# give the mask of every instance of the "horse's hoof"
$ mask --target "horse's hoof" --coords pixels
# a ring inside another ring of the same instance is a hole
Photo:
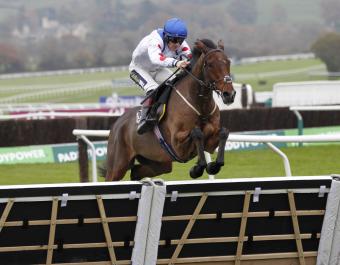
[[[218,173],[219,172],[222,165],[220,163],[212,162],[208,164],[206,168],[206,172],[210,175],[214,175]]]
[[[197,165],[193,167],[190,170],[190,177],[194,179],[201,177],[203,175],[204,169],[205,167]]]

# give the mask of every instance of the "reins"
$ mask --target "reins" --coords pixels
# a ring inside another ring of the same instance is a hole
[[[188,74],[196,81],[202,86],[208,88],[215,90],[212,86],[212,84],[210,83],[207,84],[198,78],[188,70],[185,68],[182,69]],[[203,66],[204,68],[205,63],[205,59],[210,53],[217,52],[223,52],[223,50],[219,49],[211,49],[213,50],[209,50],[205,55],[203,59],[204,63]],[[219,80],[214,82],[214,83],[218,82],[222,80],[225,80],[223,79]]]
[[[204,87],[209,89],[213,91],[218,91],[214,88],[216,88],[215,83],[221,81],[221,80],[216,81],[207,84],[203,81],[197,77],[190,71],[185,68],[182,69],[189,75],[197,82],[199,83],[200,87]],[[216,111],[217,107],[217,105],[215,101],[214,102],[214,107],[212,111],[207,115],[203,115],[185,98],[175,87],[175,91],[183,100],[197,115],[206,119],[210,116]],[[205,63],[205,59],[207,56],[208,55],[213,52],[223,52],[223,50],[219,49],[212,49],[207,52],[204,57],[203,60],[204,61],[203,66],[204,68]],[[226,77],[225,76],[222,80],[227,80],[226,79]]]
[[[171,78],[181,69],[179,68],[177,68],[169,77],[160,84],[159,85],[158,87],[161,87],[162,86]],[[151,97],[156,93],[157,93],[157,89],[154,90],[143,99],[140,104],[143,104],[147,99]]]

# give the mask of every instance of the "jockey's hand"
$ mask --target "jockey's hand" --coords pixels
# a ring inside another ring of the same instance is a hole
[[[189,61],[183,60],[182,61],[178,61],[176,64],[176,67],[179,68],[183,68],[187,67],[190,63]]]

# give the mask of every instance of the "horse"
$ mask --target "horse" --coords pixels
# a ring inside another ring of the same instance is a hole
[[[172,171],[172,163],[176,160],[180,162],[186,162],[198,156],[197,164],[190,169],[190,177],[195,178],[200,177],[206,168],[207,174],[216,174],[224,164],[224,154],[225,146],[229,133],[227,129],[220,126],[220,111],[213,98],[214,91],[220,95],[225,104],[233,103],[236,92],[235,92],[230,74],[230,61],[224,50],[223,41],[218,41],[218,45],[208,39],[196,40],[193,50],[192,66],[191,71],[186,70],[185,75],[173,85],[167,104],[167,109],[163,117],[155,127],[158,133],[162,136],[160,140],[156,137],[156,131],[149,131],[141,135],[137,134],[137,129],[136,117],[139,107],[130,109],[117,119],[110,130],[107,149],[106,172],[105,181],[117,181],[122,179],[128,170],[131,170],[130,175],[131,180],[139,180],[146,177],[154,177]],[[217,160],[207,164],[203,151],[213,153],[218,146]]]

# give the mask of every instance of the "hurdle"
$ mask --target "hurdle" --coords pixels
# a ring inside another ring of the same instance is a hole
[[[168,182],[147,179],[142,182],[129,181],[105,183],[86,183],[34,185],[0,186],[0,260],[2,265],[44,264],[49,265],[129,265],[181,264],[186,265],[223,265],[240,264],[245,265],[276,264],[283,265],[298,264],[302,265],[325,264],[336,265],[340,255],[339,243],[340,237],[339,225],[340,221],[339,207],[340,203],[340,179],[338,175],[331,176],[259,178],[239,179],[176,181]]]

